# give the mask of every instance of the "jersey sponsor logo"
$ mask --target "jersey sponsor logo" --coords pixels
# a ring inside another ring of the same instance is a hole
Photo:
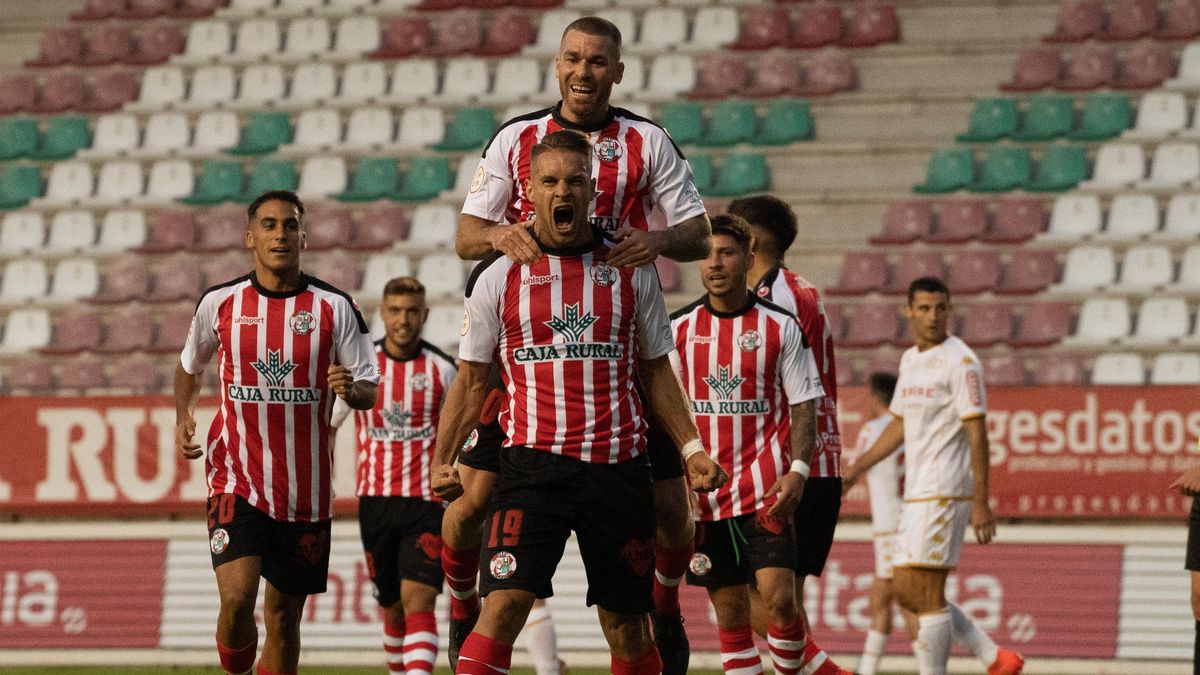
[[[431,424],[419,427],[410,427],[409,423],[413,417],[412,413],[405,409],[399,404],[393,401],[390,408],[380,411],[387,428],[369,427],[366,434],[373,440],[394,441],[424,440],[434,438],[434,429]]]
[[[266,363],[260,359],[250,363],[267,382],[270,387],[278,387],[282,386],[283,381],[296,367],[294,363],[283,360],[280,350],[269,350]]]
[[[602,161],[610,162],[615,161],[623,155],[623,149],[620,143],[617,139],[609,137],[610,138],[602,138],[598,140],[594,147],[595,155]]]
[[[547,275],[532,275],[521,281],[521,286],[536,286],[543,285],[559,281],[561,276],[557,274],[549,274]]]
[[[425,391],[429,386],[429,378],[427,374],[423,373],[415,373],[410,379],[410,386],[415,391]]]
[[[475,173],[469,188],[469,193],[473,194],[479,191],[484,184],[487,174],[482,162],[481,162]]]
[[[241,402],[256,403],[314,403],[319,402],[320,398],[318,390],[314,388],[272,387],[267,388],[230,384],[226,387],[226,393],[229,399]]]
[[[265,317],[257,316],[239,316],[234,319],[234,325],[261,325],[265,324]]]
[[[727,400],[692,400],[691,405],[693,413],[699,415],[762,415],[769,412],[769,403],[764,399],[731,401]]]
[[[564,307],[562,316],[553,316],[551,320],[543,322],[549,327],[570,342],[577,342],[581,341],[583,333],[593,324],[597,321],[596,317],[587,312],[580,314],[579,303]]]
[[[501,551],[492,556],[489,566],[490,573],[496,580],[504,580],[510,578],[517,571],[517,560],[512,554],[506,551]]]
[[[294,314],[289,321],[291,328],[296,335],[303,336],[311,333],[315,326],[315,319],[311,312],[304,310],[300,310]]]
[[[601,263],[594,266],[590,269],[590,274],[594,284],[600,287],[605,288],[609,287],[616,281],[617,275],[616,271],[611,267],[605,264]]]
[[[737,374],[731,374],[731,367],[720,366],[717,376],[710,375],[704,378],[704,382],[715,392],[720,399],[731,399],[734,393],[746,379]]]
[[[762,344],[762,336],[755,330],[748,330],[738,338],[737,343],[741,350],[748,353],[757,350]]]
[[[712,562],[710,557],[703,553],[695,553],[689,563],[689,569],[695,576],[705,576],[712,570]]]
[[[210,538],[210,550],[213,555],[219,555],[227,549],[230,542],[230,537],[227,531],[223,528],[216,528],[213,532]]]
[[[593,215],[589,217],[589,224],[605,232],[616,232],[620,227],[620,222],[618,218],[610,216],[603,216]]]
[[[514,360],[521,363],[560,360],[614,360],[624,358],[624,345],[619,343],[595,343],[573,342],[561,344],[539,345],[530,347],[516,348],[512,351]]]
[[[381,414],[387,424],[393,427],[406,427],[411,419],[412,413],[406,410],[398,403],[392,401],[390,409],[382,410]]]

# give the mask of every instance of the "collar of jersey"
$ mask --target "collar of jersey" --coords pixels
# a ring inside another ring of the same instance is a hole
[[[577,125],[564,118],[561,114],[562,101],[561,100],[551,108],[551,113],[552,117],[557,124],[565,129],[589,133],[599,131],[607,127],[614,119],[614,110],[612,106],[608,106],[606,115],[602,121],[588,125]]]
[[[252,285],[259,294],[265,297],[272,298],[287,298],[297,296],[306,289],[309,283],[309,276],[301,272],[297,288],[289,291],[271,291],[263,287],[257,279],[256,272],[252,271],[249,275]]]
[[[757,283],[755,287],[757,289],[765,287],[771,287],[783,268],[782,266],[777,266],[772,268],[767,272],[763,276]]]
[[[385,341],[382,337],[374,343],[379,346],[381,352],[389,359],[393,361],[402,363],[411,361],[415,359],[420,355],[424,348],[425,343],[423,339],[419,340],[418,345],[411,356],[407,358],[400,358],[392,355],[387,349],[385,345]]]
[[[537,237],[535,232],[532,227],[529,230],[530,235],[545,254],[551,255],[557,257],[570,257],[577,256],[594,251],[599,244],[607,238],[606,233],[593,225],[591,225],[594,240],[590,243],[574,247],[567,247],[559,248],[545,246]]]
[[[745,305],[738,309],[731,312],[724,312],[716,310],[710,303],[710,297],[707,293],[704,298],[704,305],[707,311],[718,318],[735,318],[749,312],[757,303],[757,298],[751,291],[747,290],[747,301]]]

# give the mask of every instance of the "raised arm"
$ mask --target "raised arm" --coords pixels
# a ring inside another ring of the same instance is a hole
[[[692,415],[687,397],[667,355],[649,359],[639,359],[639,376],[649,404],[662,427],[680,450],[687,466],[692,489],[698,492],[707,492],[718,488],[728,480],[728,475],[708,454],[702,446],[699,431]]]
[[[843,492],[849,490],[857,480],[873,466],[894,452],[904,443],[904,430],[902,418],[894,417],[888,425],[870,448],[849,467],[843,473]]]
[[[995,518],[989,506],[989,492],[990,450],[986,428],[986,418],[982,415],[962,421],[963,427],[969,444],[974,486],[973,503],[971,515],[971,523],[980,544],[988,544],[993,538],[996,531]]]
[[[663,230],[645,231],[623,226],[613,237],[619,240],[608,260],[614,266],[635,267],[653,263],[659,255],[681,262],[695,261],[707,256],[711,245],[711,226],[707,215],[702,213]]]
[[[431,476],[431,486],[437,496],[448,501],[455,499],[463,493],[461,482],[457,470],[453,466],[458,451],[473,429],[478,425],[481,412],[488,393],[488,371],[492,364],[462,361],[458,373],[446,395],[438,427]]]
[[[532,264],[541,257],[541,250],[527,230],[528,222],[513,225],[493,222],[475,215],[464,213],[460,215],[455,240],[456,253],[464,260],[480,260],[495,251],[500,251],[517,263]]]

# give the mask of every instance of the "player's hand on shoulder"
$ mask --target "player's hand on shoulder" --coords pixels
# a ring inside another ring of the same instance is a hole
[[[495,226],[490,229],[489,236],[492,249],[500,252],[518,264],[530,265],[537,262],[542,255],[542,251],[527,229],[533,223],[532,219],[515,224]]]
[[[461,478],[456,468],[448,464],[443,464],[433,469],[431,473],[431,488],[436,496],[448,502],[455,500],[464,493]]]
[[[698,452],[686,460],[689,481],[692,489],[698,492],[707,492],[718,489],[728,481],[729,477],[725,470],[705,452]]]
[[[991,542],[995,535],[996,531],[996,519],[985,498],[981,500],[974,500],[970,518],[978,543],[986,545]]]
[[[1183,496],[1195,496],[1200,494],[1200,465],[1186,471],[1170,485],[1170,489],[1178,489]]]
[[[777,494],[777,500],[768,511],[768,515],[778,518],[791,515],[799,505],[806,481],[799,472],[789,471],[779,478],[776,482],[765,494],[766,499]]]
[[[190,417],[177,423],[175,435],[175,446],[177,451],[186,459],[193,460],[201,457],[203,453],[199,444],[194,442],[194,437],[196,424],[194,418]]]
[[[613,239],[618,242],[613,248],[606,261],[611,265],[630,268],[634,268],[653,263],[661,253],[661,246],[657,237],[651,233],[626,226],[617,230],[613,235]]]
[[[339,397],[345,400],[353,385],[354,379],[349,369],[343,365],[337,364],[331,364],[327,372],[328,385]]]

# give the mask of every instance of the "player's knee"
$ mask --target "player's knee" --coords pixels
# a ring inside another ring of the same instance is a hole
[[[303,602],[298,603],[292,602],[282,602],[264,606],[263,615],[264,622],[269,633],[275,635],[298,635],[303,607]]]
[[[776,588],[759,589],[764,611],[769,621],[776,625],[789,625],[798,618],[798,613],[795,596],[791,588],[775,587]]]
[[[644,620],[644,615],[601,612],[600,617],[601,628],[610,646],[611,652],[619,658],[632,659],[644,653],[652,644],[647,626]]]
[[[255,586],[241,586],[223,587],[219,589],[220,597],[221,611],[238,618],[253,617],[256,605],[257,595]]]
[[[524,622],[524,618],[532,608],[534,599],[532,595],[522,592],[513,592],[497,591],[488,595],[485,601],[487,612],[495,618],[497,623],[514,624],[519,628]]]

